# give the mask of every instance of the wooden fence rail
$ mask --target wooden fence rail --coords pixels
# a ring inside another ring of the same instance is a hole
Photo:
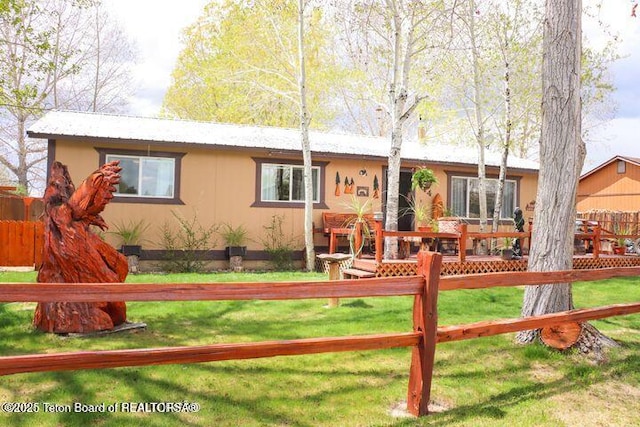
[[[31,372],[88,369],[180,363],[189,363],[335,352],[369,350],[399,347],[412,347],[412,360],[409,374],[407,408],[413,415],[428,415],[428,405],[437,343],[481,337],[557,325],[571,321],[578,322],[640,312],[640,303],[620,304],[514,319],[503,319],[460,325],[437,327],[437,302],[439,290],[476,289],[501,286],[539,285],[640,275],[640,267],[618,268],[585,271],[525,272],[440,277],[442,254],[423,251],[418,254],[418,276],[351,280],[263,283],[167,284],[60,284],[0,283],[0,302],[95,301],[114,300],[141,301],[248,300],[276,300],[318,298],[345,298],[399,296],[414,296],[413,317],[413,330],[409,332],[243,343],[232,343],[185,347],[174,347],[20,355],[0,357],[0,375]]]
[[[107,284],[85,283],[78,284],[30,283],[0,283],[0,302],[49,302],[53,301],[92,302],[108,300],[145,301],[248,300],[278,300],[320,298],[350,298],[396,296],[414,296],[417,301],[427,301],[425,276],[377,279],[296,282],[260,283],[164,284]],[[414,314],[414,328],[409,332],[245,343],[217,344],[189,347],[174,347],[24,355],[0,357],[0,375],[31,372],[107,368],[163,364],[188,363],[335,352],[369,350],[399,347],[424,347],[423,342],[435,349],[435,329],[431,330],[431,336],[427,339],[425,335],[425,326],[434,324]],[[419,402],[424,400],[421,377],[417,372],[427,372],[420,368],[425,364],[420,360],[414,360],[409,377],[416,379],[410,383],[408,407],[419,408]],[[431,275],[439,275],[441,258],[424,253],[421,258],[424,271],[434,270]],[[422,349],[414,355],[428,361],[430,355]],[[419,311],[428,315],[433,311]]]

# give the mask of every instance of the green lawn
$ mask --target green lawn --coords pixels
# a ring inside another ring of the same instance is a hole
[[[562,355],[538,345],[520,346],[513,343],[513,334],[445,344],[437,346],[432,398],[442,411],[421,419],[392,417],[391,410],[405,400],[411,350],[407,348],[195,364],[45,373],[19,374],[0,378],[0,402],[38,403],[39,413],[0,413],[0,424],[16,426],[185,426],[290,426],[412,426],[416,425],[493,426],[640,426],[640,314],[593,322],[598,327],[623,345],[609,353],[609,362],[599,366],[575,355]],[[326,300],[128,303],[128,320],[148,323],[147,331],[90,338],[64,338],[34,331],[30,325],[34,304],[17,303],[0,304],[0,346],[3,355],[52,352],[169,346],[407,331],[411,329],[412,297],[344,299],[338,309],[326,309]],[[494,289],[442,292],[439,297],[439,324],[446,325],[496,318],[518,317],[523,289],[498,288]],[[573,286],[577,307],[640,301],[640,279],[626,278]],[[319,274],[242,274],[222,273],[195,275],[131,275],[131,282],[196,282],[296,280],[326,278]],[[198,413],[129,412],[125,410],[164,408],[156,402],[185,402],[198,404]],[[35,281],[34,273],[0,273],[0,281]],[[62,412],[76,403],[106,410],[98,413]],[[117,411],[106,411],[117,403]]]

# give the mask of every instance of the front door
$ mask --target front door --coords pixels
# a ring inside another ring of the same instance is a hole
[[[400,174],[400,181],[398,211],[398,231],[413,231],[413,213],[408,209],[409,205],[408,201],[412,196],[411,181],[412,173],[410,169],[401,169]],[[386,199],[388,183],[387,175],[388,169],[384,167],[383,176],[383,192],[384,196],[383,203],[383,212],[386,212]]]

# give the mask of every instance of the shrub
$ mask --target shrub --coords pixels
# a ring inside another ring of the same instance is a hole
[[[230,247],[236,246],[234,247],[244,246],[248,238],[248,230],[242,225],[234,227],[227,223],[223,223],[222,226],[222,230],[219,230],[218,233],[223,239],[226,245]]]
[[[217,226],[213,225],[206,228],[199,222],[195,213],[190,220],[184,218],[172,211],[175,222],[171,223],[165,222],[162,227],[162,245],[166,251],[165,259],[166,261],[165,268],[171,272],[199,272],[203,270],[205,262],[204,255],[217,244],[211,241],[213,235],[217,230]]]
[[[109,231],[108,233],[116,236],[119,240],[121,245],[140,245],[144,240],[141,235],[149,228],[149,224],[143,219],[136,221],[130,220],[126,223],[123,221],[114,224],[114,231]]]
[[[273,215],[270,224],[263,226],[266,235],[262,238],[262,243],[269,256],[269,262],[273,269],[277,271],[288,271],[293,270],[293,252],[297,243],[297,239],[292,235],[286,237],[282,227],[284,219],[281,215]]]

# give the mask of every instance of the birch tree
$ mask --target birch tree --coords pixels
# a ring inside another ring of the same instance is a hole
[[[535,224],[528,264],[529,271],[552,271],[572,269],[577,185],[586,152],[581,130],[581,101],[580,97],[581,79],[581,13],[582,1],[567,2],[562,0],[547,0],[545,10],[542,73],[542,126],[540,144],[540,155],[541,159],[536,204]],[[522,316],[538,315],[574,309],[571,283],[525,287]],[[600,350],[602,344],[611,342],[593,328],[585,323],[578,343],[582,351]],[[524,343],[532,341],[539,335],[539,331],[525,331],[518,334],[517,340]]]
[[[292,0],[282,2],[226,0],[209,2],[195,24],[185,31],[185,47],[179,56],[172,74],[172,82],[163,100],[163,114],[170,117],[199,120],[287,127],[297,127],[299,123],[300,100],[299,95],[298,21],[297,2]],[[332,84],[343,77],[340,66],[334,61],[328,45],[331,22],[325,19],[321,8],[309,6],[306,14],[305,35],[306,99],[309,116],[313,118],[309,125],[318,128],[327,127],[337,111],[331,107],[330,97]]]
[[[364,115],[372,115],[377,110],[383,114],[382,120],[388,124],[390,142],[387,177],[385,230],[397,230],[401,155],[404,126],[422,101],[427,98],[427,92],[414,90],[418,87],[424,89],[434,62],[433,56],[443,44],[442,30],[445,7],[443,1],[418,2],[407,0],[386,0],[382,2],[370,0],[350,2],[348,9],[342,2],[338,2],[340,20],[345,24],[342,33],[347,55],[362,76],[361,86],[373,86],[374,90],[360,91]],[[397,258],[397,243],[395,239],[386,239],[384,258]],[[351,109],[358,111],[358,107],[351,104]]]
[[[306,78],[305,55],[305,0],[298,0],[298,47],[299,59],[298,63],[299,77],[300,118],[301,146],[303,156],[305,197],[304,218],[304,228],[306,259],[306,267],[308,271],[313,271],[315,267],[315,255],[313,233],[313,192],[312,169],[312,156],[309,138],[309,117],[306,98]]]
[[[504,184],[506,179],[508,156],[518,141],[525,141],[529,139],[528,133],[530,119],[539,115],[532,109],[531,95],[537,92],[537,85],[532,77],[537,69],[538,57],[539,31],[536,6],[526,3],[521,0],[516,0],[489,12],[491,24],[490,36],[497,48],[498,63],[501,63],[503,72],[503,108],[493,117],[501,156],[498,181],[497,180],[495,203],[493,214],[492,232],[498,231],[503,203]],[[514,96],[516,101],[514,106]]]

